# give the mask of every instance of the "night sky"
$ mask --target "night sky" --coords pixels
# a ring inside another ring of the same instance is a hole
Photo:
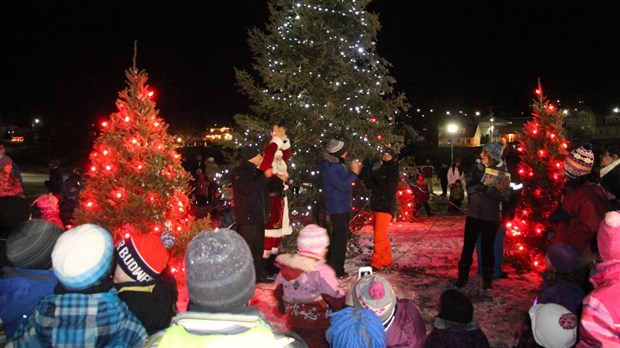
[[[118,92],[125,87],[124,70],[131,66],[134,39],[138,40],[138,67],[149,72],[149,83],[156,91],[156,101],[162,117],[174,128],[204,127],[217,123],[230,123],[233,114],[248,111],[248,101],[235,87],[233,67],[250,69],[252,58],[247,42],[247,30],[253,26],[263,27],[268,15],[266,0],[140,1],[20,1],[0,1],[0,119],[22,125],[28,124],[33,117],[40,117],[46,122],[91,122],[116,111],[114,104]],[[513,111],[527,111],[538,76],[549,97],[562,100],[565,105],[574,105],[581,100],[603,114],[620,103],[620,22],[615,1],[460,1],[374,0],[367,10],[379,13],[382,26],[377,43],[378,54],[392,62],[391,75],[397,79],[396,90],[404,91],[413,107],[487,112],[490,108]]]

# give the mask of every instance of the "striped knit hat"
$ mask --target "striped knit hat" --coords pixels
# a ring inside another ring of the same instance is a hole
[[[52,266],[51,257],[52,251],[57,240],[62,233],[62,229],[55,224],[51,222],[39,219],[32,219],[21,224],[16,227],[8,238],[6,248],[7,258],[14,266],[31,269],[48,269]]]
[[[298,254],[320,259],[324,259],[323,250],[328,247],[330,242],[326,229],[323,228],[315,224],[311,224],[304,227],[300,232],[297,239]]]
[[[166,266],[169,255],[160,237],[150,234],[135,234],[119,242],[116,247],[115,252],[117,265],[131,278],[140,283],[154,283],[156,279]]]
[[[340,140],[332,139],[331,138],[325,147],[325,151],[326,151],[330,154],[336,157],[340,157],[346,152],[346,148],[344,142]]]
[[[592,151],[592,145],[589,143],[584,143],[583,145],[576,149],[570,152],[568,156],[565,159],[564,167],[567,174],[569,178],[574,178],[591,173],[593,167],[594,161],[594,155]]]
[[[394,292],[389,282],[384,278],[378,275],[367,275],[359,280],[351,287],[350,294],[353,305],[357,308],[362,308],[372,310],[381,320],[385,325],[391,319],[394,313],[397,300]]]
[[[52,263],[54,272],[60,282],[66,288],[70,290],[81,290],[97,284],[101,280],[110,273],[114,248],[113,241],[109,233],[101,227],[93,224],[83,224],[63,233],[58,239],[52,253]]]

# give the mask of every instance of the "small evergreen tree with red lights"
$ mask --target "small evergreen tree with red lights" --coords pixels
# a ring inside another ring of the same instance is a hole
[[[533,118],[525,124],[523,129],[518,134],[519,144],[517,149],[521,159],[517,168],[519,176],[523,184],[520,204],[516,211],[514,220],[507,224],[508,237],[507,239],[506,254],[517,267],[526,270],[545,265],[544,260],[544,252],[547,243],[546,232],[549,226],[547,220],[549,215],[555,208],[560,201],[561,191],[565,181],[564,159],[567,154],[568,143],[564,137],[562,128],[564,117],[559,109],[549,102],[544,95],[539,81],[536,91],[537,98],[533,100]]]
[[[176,238],[175,248],[180,252],[191,238],[190,230],[193,222],[188,213],[190,205],[187,193],[190,178],[181,165],[180,156],[175,150],[173,138],[167,134],[168,126],[158,114],[155,103],[152,99],[153,93],[147,84],[147,73],[136,69],[134,57],[134,66],[126,71],[127,87],[120,92],[116,104],[118,111],[110,115],[109,120],[102,122],[102,129],[90,155],[91,162],[85,186],[80,195],[80,202],[75,215],[77,224],[90,223],[99,225],[111,232],[116,240],[128,233],[145,233],[160,234],[165,231],[170,231]]]

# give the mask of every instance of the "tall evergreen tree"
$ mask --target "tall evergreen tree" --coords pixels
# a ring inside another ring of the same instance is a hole
[[[249,44],[255,60],[253,67],[259,79],[255,80],[248,71],[236,70],[237,82],[242,92],[250,98],[252,115],[236,115],[237,126],[246,132],[236,142],[255,142],[261,145],[269,141],[266,137],[273,124],[284,124],[291,139],[293,152],[289,172],[297,182],[313,182],[324,143],[332,137],[345,140],[350,154],[360,157],[376,151],[380,146],[389,145],[399,149],[402,145],[402,139],[394,130],[398,117],[409,107],[402,93],[395,94],[393,90],[394,79],[388,75],[389,63],[376,53],[376,36],[380,27],[378,16],[364,10],[371,0],[269,0],[270,17],[265,29],[252,29],[249,33]]]
[[[518,133],[519,144],[517,149],[520,153],[521,159],[518,168],[518,174],[523,184],[520,203],[514,219],[510,224],[508,231],[513,238],[509,238],[508,254],[515,257],[515,261],[520,261],[523,268],[530,269],[537,265],[544,266],[544,252],[547,240],[545,234],[549,227],[547,220],[549,215],[556,207],[560,201],[562,188],[566,178],[564,170],[564,159],[567,154],[568,143],[563,135],[563,127],[564,117],[560,110],[546,99],[539,81],[536,91],[537,98],[533,101],[533,118],[525,124],[523,129]]]
[[[118,111],[110,115],[109,120],[103,122],[101,134],[96,140],[90,156],[91,165],[84,189],[80,192],[80,202],[76,212],[77,223],[92,223],[100,225],[112,233],[116,239],[128,233],[148,233],[159,234],[168,230],[186,243],[193,220],[187,215],[190,204],[187,194],[189,179],[180,162],[180,155],[175,151],[174,140],[167,132],[168,126],[158,114],[155,103],[151,98],[153,94],[147,84],[147,73],[136,68],[134,58],[134,66],[126,71],[127,87],[120,92],[116,104]]]

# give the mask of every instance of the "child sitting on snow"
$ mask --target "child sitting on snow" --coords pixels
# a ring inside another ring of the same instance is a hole
[[[168,270],[167,266],[168,256],[168,249],[174,243],[165,232],[161,238],[157,236],[148,234],[135,234],[119,242],[115,248],[116,260],[116,266],[113,279],[120,298],[126,303],[129,308],[141,321],[149,335],[168,327],[171,320],[177,312],[176,305],[178,294],[175,278]]]
[[[310,346],[325,347],[327,343],[325,336],[325,331],[329,326],[329,314],[340,309],[344,301],[344,291],[340,288],[335,272],[325,261],[329,239],[325,229],[317,225],[312,224],[306,226],[301,230],[297,239],[298,252],[294,254],[281,254],[276,259],[276,266],[281,270],[275,281],[276,287],[275,294],[279,302],[279,311],[288,314],[293,331],[300,335]]]
[[[441,347],[468,347],[485,348],[490,347],[488,340],[473,315],[474,310],[473,305],[466,295],[459,291],[454,289],[448,289],[441,294],[440,301],[440,308],[439,313],[433,324],[433,328],[427,339],[425,346],[426,348]]]
[[[426,337],[426,332],[425,323],[416,305],[407,299],[397,299],[393,290],[389,282],[384,278],[378,275],[366,275],[351,286],[346,298],[346,304],[358,308],[370,309],[375,312],[381,321],[385,332],[385,347],[411,347],[413,348],[423,347]]]

